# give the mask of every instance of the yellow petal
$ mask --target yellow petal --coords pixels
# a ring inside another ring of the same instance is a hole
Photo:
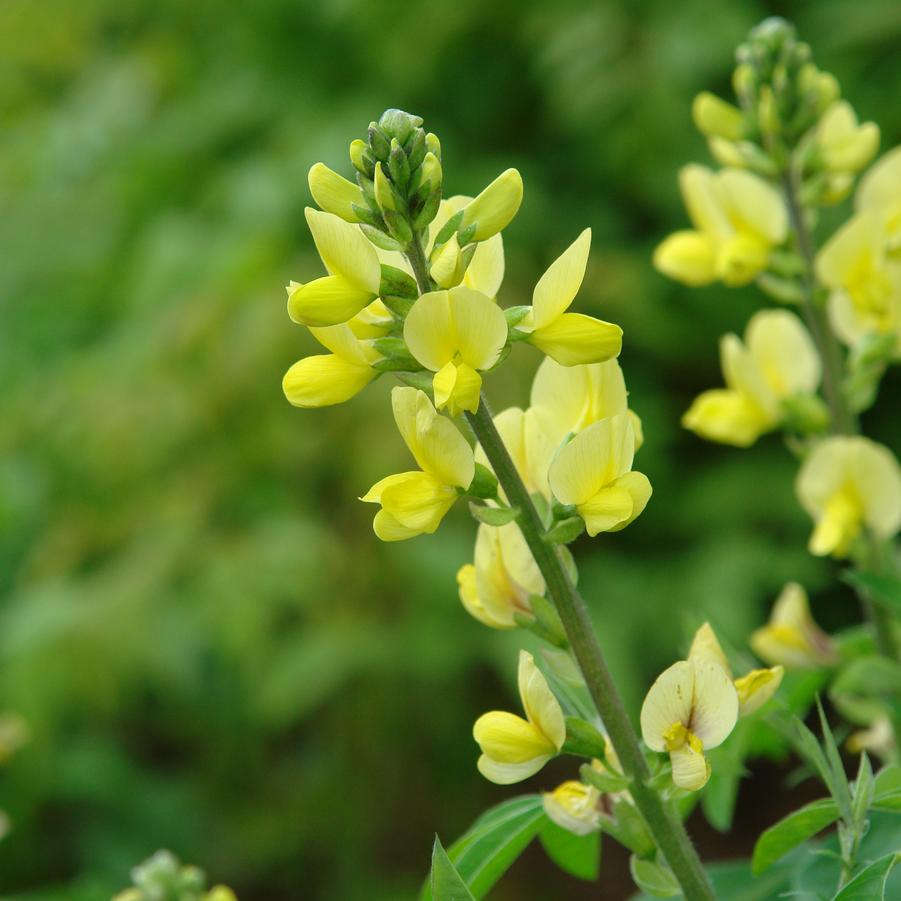
[[[855,199],[855,209],[859,211],[866,210],[876,210],[881,211],[897,207],[901,198],[901,145],[885,153],[880,159],[861,179]]]
[[[472,201],[465,206],[460,229],[464,229],[475,223],[476,229],[472,240],[478,242],[486,240],[504,229],[516,214],[522,201],[523,191],[522,178],[516,169],[510,168],[501,174]]]
[[[450,239],[438,248],[430,260],[430,274],[439,288],[446,289],[458,285],[464,277],[463,261],[459,244],[455,234]]]
[[[330,326],[347,322],[369,304],[374,296],[371,292],[359,289],[356,285],[340,275],[333,275],[320,278],[299,286],[293,291],[288,300],[288,312],[291,319],[300,324],[317,327]]]
[[[862,525],[862,511],[860,505],[848,491],[839,491],[827,503],[821,515],[815,520],[816,524],[808,545],[809,551],[816,556],[824,556],[832,554],[838,557],[846,556],[854,539],[860,534]]]
[[[509,408],[494,416],[494,423],[518,471],[530,493],[538,492],[547,497],[549,493],[547,474],[550,463],[563,435],[557,437],[546,430],[544,422],[534,408],[524,411],[519,408]],[[483,465],[489,464],[480,446],[476,456]]]
[[[656,751],[666,751],[665,736],[674,723],[691,723],[692,705],[695,678],[693,665],[688,661],[679,661],[668,668],[660,675],[651,687],[642,705],[640,720],[643,740],[650,749]]]
[[[858,271],[870,272],[880,264],[873,259],[881,256],[885,241],[885,231],[883,218],[876,211],[866,211],[856,215],[837,230],[821,249],[816,260],[816,272],[819,279],[828,287],[834,290],[848,287]]]
[[[583,281],[591,244],[591,229],[585,229],[577,239],[555,260],[541,277],[536,285],[533,293],[532,310],[535,330],[551,324],[570,307]]]
[[[454,489],[425,472],[409,473],[405,480],[396,482],[382,489],[380,500],[385,510],[402,525],[409,529],[430,534],[436,531],[441,521],[459,496]]]
[[[518,681],[519,693],[529,722],[538,730],[554,751],[560,751],[566,739],[566,730],[563,712],[558,701],[549,688],[544,676],[535,664],[532,655],[525,651],[520,651]]]
[[[770,244],[777,245],[785,241],[788,231],[788,216],[785,203],[779,191],[761,177],[742,169],[724,169],[718,175],[719,186],[729,215],[741,230],[747,229]]]
[[[550,755],[536,757],[521,763],[501,763],[491,759],[487,754],[482,754],[477,762],[477,768],[484,777],[495,784],[504,785],[513,784],[529,778],[541,770],[544,765],[551,759]]]
[[[698,751],[688,743],[676,750],[669,752],[672,766],[672,778],[675,785],[687,791],[696,791],[702,788],[708,780],[710,775],[710,767],[702,751]]]
[[[479,593],[476,571],[476,567],[472,564],[466,564],[458,570],[457,579],[460,599],[468,613],[476,619],[491,628],[502,629],[514,628],[516,624],[511,615],[509,617],[495,618],[493,609],[492,611],[483,603]]]
[[[531,594],[543,594],[545,589],[544,580],[517,525],[510,523],[501,527],[479,526],[476,542],[474,560],[475,564],[474,579],[479,601],[487,616],[507,628],[515,626],[515,613],[531,613],[529,598]]]
[[[731,679],[720,665],[707,661],[691,660],[694,671],[694,680],[692,704],[691,730],[701,741],[706,749],[712,749],[721,744],[734,728],[738,714],[738,695]]]
[[[457,416],[463,411],[475,413],[479,405],[482,380],[480,375],[476,370],[462,362],[448,362],[433,378],[433,391],[437,410],[446,409],[451,416]]]
[[[473,736],[484,754],[495,762],[507,764],[517,764],[531,761],[537,758],[547,758],[558,750],[536,726],[520,717],[508,712],[493,711],[480,716],[473,728]]]
[[[744,134],[744,116],[738,108],[707,91],[703,91],[695,97],[692,107],[692,117],[697,128],[706,136],[716,136],[732,141],[740,140]]]
[[[456,351],[456,331],[452,316],[448,290],[427,293],[419,297],[409,312],[404,325],[404,338],[409,350],[419,363],[435,373],[454,358]]]
[[[597,789],[576,780],[570,780],[561,784],[552,792],[545,792],[542,796],[544,810],[548,817],[559,826],[576,835],[588,835],[599,830],[601,821],[600,806],[601,797]]]
[[[384,542],[390,542],[410,539],[423,533],[421,531],[404,526],[385,510],[381,509],[376,514],[373,521],[373,529],[377,537]]]
[[[574,313],[564,313],[548,325],[533,331],[529,337],[528,341],[561,364],[569,366],[595,363],[611,359],[620,353],[622,345],[622,329],[617,325],[582,314]]]
[[[365,208],[365,201],[360,187],[349,181],[320,162],[315,164],[310,170],[308,177],[309,187],[314,200],[322,210],[334,214],[350,224],[360,222],[352,208],[353,204]]]
[[[731,668],[714,631],[708,622],[704,622],[696,632],[693,638],[689,653],[689,659],[707,660],[720,666],[731,677]]]
[[[712,171],[705,167],[692,164],[682,168],[679,173],[679,183],[684,203],[692,223],[697,230],[717,240],[729,236],[734,231],[726,213],[720,196],[716,179]]]
[[[820,358],[810,334],[794,314],[784,310],[759,311],[751,318],[746,331],[746,343],[750,354],[774,395],[783,398],[802,393],[812,393],[816,391],[821,377],[821,365]]]
[[[462,361],[475,370],[485,370],[493,366],[506,342],[508,334],[506,319],[500,307],[488,297],[480,292],[464,286],[450,289],[448,296],[456,336],[455,345]]]
[[[502,284],[505,268],[505,262],[502,235],[498,234],[478,244],[463,279],[463,284],[491,298],[495,298]]]
[[[327,406],[344,402],[359,393],[378,373],[369,366],[355,363],[333,354],[309,356],[295,363],[286,373],[283,380],[283,388],[286,398],[295,406],[306,408]]]
[[[744,395],[734,391],[723,389],[715,389],[703,393],[696,398],[682,420],[682,425],[705,439],[739,447],[747,447],[754,443],[761,434],[773,427],[770,418],[763,414],[760,408]]]
[[[380,262],[375,249],[357,226],[353,225],[330,213],[305,208],[306,218],[318,252],[329,274],[342,276],[358,290],[376,296],[379,291],[381,275]]]
[[[769,428],[773,427],[778,423],[780,416],[779,398],[770,386],[758,361],[734,334],[723,335],[720,343],[721,361],[726,386],[744,396],[750,403],[758,408],[761,416],[765,418]]]
[[[718,245],[715,266],[717,275],[727,286],[738,287],[749,284],[766,268],[770,253],[770,246],[765,240],[756,235],[748,233],[738,233]]]
[[[615,480],[612,484],[613,489],[624,490],[631,496],[632,507],[631,511],[625,519],[608,529],[613,532],[620,531],[633,522],[644,510],[652,494],[652,487],[648,478],[642,472],[632,471],[626,473]],[[633,417],[630,415],[630,423]]]
[[[311,327],[310,331],[317,341],[334,354],[349,362],[367,366],[380,357],[368,344],[361,341],[354,332],[352,323],[343,323],[337,325],[325,327]]]
[[[756,669],[735,680],[735,686],[739,700],[739,716],[746,716],[755,712],[767,702],[775,693],[783,678],[784,670],[781,664],[768,669]]]
[[[593,537],[599,533],[612,530],[617,526],[630,518],[633,510],[633,502],[631,494],[623,488],[610,486],[602,489],[587,501],[577,506],[578,512],[583,519],[589,536]]]
[[[712,283],[716,278],[716,244],[709,236],[699,231],[681,230],[670,235],[654,250],[653,263],[657,270],[668,277],[690,286],[704,286]]]
[[[868,165],[878,150],[880,134],[878,126],[871,122],[859,125],[856,113],[847,101],[839,100],[830,106],[821,119],[817,133],[817,142],[825,167],[832,171],[856,172]]]

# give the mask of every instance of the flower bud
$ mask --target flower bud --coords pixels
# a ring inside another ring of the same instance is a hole
[[[763,85],[760,89],[758,107],[758,124],[761,130],[764,134],[775,135],[779,133],[780,127],[780,123],[777,105],[772,89],[769,85]]]
[[[368,178],[372,178],[374,174],[374,160],[366,142],[360,139],[356,139],[350,143],[349,153],[352,164],[356,170]]]
[[[427,150],[434,154],[440,162],[441,159],[441,146],[440,141],[434,133],[428,133],[425,138]]]
[[[704,136],[721,138],[731,141],[736,141],[743,137],[745,129],[744,122],[744,117],[740,110],[710,92],[705,91],[698,94],[695,98],[692,109],[692,114],[695,125]]]
[[[395,138],[403,145],[412,133],[414,129],[422,125],[423,121],[421,117],[410,114],[398,109],[388,109],[381,116],[378,123],[379,127],[388,139]]]
[[[352,207],[366,205],[362,190],[357,186],[320,162],[310,168],[308,179],[310,191],[315,201],[322,210],[336,215],[348,222],[355,223],[361,220]]]
[[[397,210],[397,204],[394,190],[382,166],[382,162],[378,162],[375,167],[374,187],[376,200],[382,212]]]
[[[750,103],[753,97],[757,87],[757,75],[753,67],[747,64],[739,64],[734,71],[732,81],[734,90],[737,96],[745,103]]]
[[[443,175],[441,164],[438,158],[433,152],[429,151],[426,155],[420,168],[420,191],[425,191],[428,193],[432,193],[441,188]]]
[[[391,149],[389,156],[389,171],[393,182],[399,190],[403,191],[406,187],[410,177],[410,166],[405,152],[396,138],[392,138]]]
[[[515,168],[510,168],[500,175],[464,208],[460,229],[462,231],[474,225],[471,241],[483,241],[503,230],[516,214],[521,204],[523,193],[523,185],[520,173]]]
[[[369,144],[373,154],[377,160],[386,161],[390,152],[390,142],[388,138],[375,122],[371,122],[368,129]]]

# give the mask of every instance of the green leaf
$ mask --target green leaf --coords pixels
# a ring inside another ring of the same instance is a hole
[[[472,894],[449,858],[436,834],[433,848],[430,881],[430,890],[432,901],[475,901]]]
[[[547,820],[541,797],[534,794],[510,799],[485,812],[462,837],[452,844],[448,850],[449,857],[477,901],[486,895],[538,833]],[[421,901],[433,900],[427,884],[421,896]]]
[[[752,861],[752,868],[755,875],[763,872],[788,852],[836,821],[841,816],[838,806],[832,798],[824,798],[811,803],[790,814],[762,833],[755,846]]]
[[[625,776],[614,773],[608,770],[598,771],[590,764],[583,764],[580,768],[580,776],[583,782],[592,785],[601,792],[606,794],[622,792],[629,787],[631,780]]]
[[[874,795],[874,780],[872,768],[867,753],[862,753],[857,775],[854,783],[852,796],[853,808],[853,820],[858,830],[862,829],[864,823]]]
[[[829,725],[819,697],[817,697],[816,703],[821,726],[826,754],[832,776],[830,787],[830,792],[838,804],[843,816],[849,821],[853,821],[852,802],[847,776],[836,741]]]
[[[878,901],[885,898],[885,885],[892,868],[897,861],[899,855],[895,853],[890,853],[873,862],[862,871],[838,892],[834,896],[832,901]]]
[[[518,507],[491,507],[484,505],[471,502],[469,506],[473,517],[478,521],[487,525],[494,526],[502,526],[516,519],[520,512]]]
[[[872,595],[875,600],[892,608],[897,612],[901,612],[901,580],[893,577],[881,575],[855,570],[847,570],[842,575],[843,580],[857,590]]]
[[[596,757],[603,758],[606,746],[604,737],[591,723],[574,716],[567,716],[565,720],[566,730],[566,738],[563,748],[564,753],[592,758]]]
[[[874,800],[878,800],[880,796],[901,791],[901,766],[895,764],[884,766],[875,776],[874,779]]]
[[[901,790],[897,790],[873,798],[870,805],[871,809],[889,812],[901,812]]]
[[[565,829],[548,819],[543,826],[539,835],[540,842],[548,856],[564,871],[577,878],[587,881],[594,881],[599,877],[601,857],[601,832],[595,832],[585,835],[577,835]]]
[[[584,522],[580,516],[573,516],[565,519],[559,522],[545,534],[544,540],[552,544],[556,544],[565,545],[573,541],[581,535],[585,528]]]
[[[901,696],[901,665],[885,657],[871,654],[851,661],[836,677],[829,690],[830,699],[838,711],[846,718],[860,725],[867,725],[885,712],[885,704]]]
[[[638,887],[643,891],[655,897],[665,898],[674,897],[681,894],[680,886],[672,872],[655,862],[632,855],[630,859],[630,869],[632,877]]]

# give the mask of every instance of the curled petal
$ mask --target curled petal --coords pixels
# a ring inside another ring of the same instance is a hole
[[[563,365],[570,366],[602,362],[618,356],[622,347],[622,329],[617,325],[579,313],[564,313],[549,324],[534,330],[529,336],[528,341],[544,353]]]

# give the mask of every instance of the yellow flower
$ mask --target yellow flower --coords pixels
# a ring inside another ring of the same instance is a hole
[[[583,281],[591,243],[591,229],[585,229],[579,237],[546,271],[535,286],[531,310],[516,328],[529,334],[528,341],[561,364],[568,366],[600,362],[618,356],[622,345],[622,329],[618,326],[583,314],[567,312],[580,288]]]
[[[559,826],[576,835],[588,835],[601,829],[601,813],[602,794],[593,786],[587,785],[577,780],[568,780],[560,785],[552,792],[545,792],[542,796],[544,810],[548,817]]]
[[[506,712],[492,711],[481,716],[474,725],[473,734],[482,751],[477,767],[484,777],[497,784],[510,784],[521,781],[535,774],[562,749],[567,735],[563,711],[531,655],[521,650],[519,660],[518,687],[526,718]]]
[[[306,284],[296,284],[288,299],[288,311],[291,319],[303,325],[319,327],[345,323],[374,300],[380,290],[381,268],[377,252],[357,226],[345,221],[334,214],[306,208],[306,218],[320,256],[329,274]]]
[[[707,91],[703,91],[695,97],[692,107],[692,115],[695,125],[701,133],[708,137],[716,137],[730,141],[738,141],[744,136],[745,128],[743,114],[738,108]]]
[[[308,177],[309,187],[314,200],[323,211],[333,214],[350,223],[356,223],[360,221],[351,205],[366,207],[362,192],[358,185],[346,179],[320,162],[311,167]]]
[[[646,476],[631,470],[634,453],[634,427],[628,414],[620,414],[595,423],[573,437],[557,454],[549,470],[549,484],[553,493],[561,503],[574,505],[584,521],[589,535],[593,536],[603,531],[618,531],[633,521],[644,509],[651,495],[651,486]]]
[[[706,785],[711,770],[703,752],[719,746],[732,731],[737,721],[739,705],[738,695],[732,681],[720,665],[703,659],[691,659],[675,663],[661,674],[650,689],[643,704],[640,717],[643,738],[647,746],[655,751],[666,751],[670,754],[673,782],[681,788],[693,791]]]
[[[867,334],[897,334],[901,345],[901,262],[890,257],[887,252],[888,240],[885,214],[877,209],[868,209],[856,215],[840,228],[824,246],[817,257],[816,268],[818,277],[830,291],[828,309],[831,323],[837,335],[849,346],[856,346]]]
[[[838,435],[827,438],[818,443],[801,467],[797,480],[796,487],[801,504],[814,520],[815,528],[808,543],[810,552],[819,556],[831,554],[839,558],[847,556],[852,543],[865,527],[880,539],[888,539],[896,533],[901,525],[901,470],[893,453],[887,448],[863,437]]]
[[[725,335],[720,343],[721,363],[727,388],[707,391],[698,396],[683,418],[683,425],[706,439],[743,447],[751,445],[762,434],[779,426],[783,418],[782,402],[796,395],[815,393],[822,376],[820,358],[807,331],[794,314],[783,310],[760,311],[752,317],[746,330],[744,343],[734,334]]]
[[[784,587],[773,607],[768,623],[751,634],[750,646],[757,655],[767,662],[800,669],[834,665],[838,659],[832,639],[821,630],[811,615],[807,595],[802,586],[793,582]]]
[[[855,173],[867,166],[878,150],[880,135],[878,126],[872,122],[858,124],[857,116],[848,101],[840,100],[835,102],[826,110],[817,128],[816,143],[826,169],[832,172],[842,172]]]
[[[689,285],[707,285],[718,279],[730,286],[740,286],[750,282],[766,269],[772,249],[785,241],[788,227],[785,205],[777,191],[760,177],[743,170],[728,168],[716,173],[702,166],[690,165],[680,171],[680,187],[689,216],[695,229],[676,232],[665,239],[654,252],[654,264],[663,274]]]
[[[411,308],[404,325],[404,338],[409,349],[418,362],[435,373],[433,384],[436,405],[439,410],[447,406],[452,416],[463,410],[474,412],[478,409],[481,386],[481,371],[489,369],[497,361],[507,339],[507,324],[502,310],[485,294],[463,286],[459,286],[446,291],[431,292],[421,296]]]
[[[896,255],[901,248],[901,145],[886,153],[861,179],[855,198],[855,211],[860,212],[874,212],[879,215],[886,231],[889,253]]]
[[[755,669],[738,678],[733,678],[733,673],[726,657],[711,626],[705,621],[695,634],[689,653],[689,660],[704,660],[719,665],[733,681],[739,700],[739,716],[745,716],[755,712],[761,707],[774,695],[782,680],[784,669],[782,665],[777,665],[767,669]]]
[[[463,208],[463,215],[460,228],[462,230],[474,225],[475,229],[471,240],[477,242],[484,241],[503,230],[515,216],[521,204],[523,193],[523,185],[520,173],[511,167],[501,174],[476,197]]]
[[[482,524],[478,527],[473,564],[465,564],[457,573],[460,597],[467,611],[474,617],[492,628],[505,629],[514,628],[517,624],[514,617],[517,612],[531,614],[530,595],[544,595],[545,582],[516,523],[511,522],[497,528]]]
[[[422,392],[410,387],[395,387],[392,392],[392,403],[395,420],[402,437],[421,470],[388,476],[374,485],[361,500],[381,504],[381,510],[376,514],[373,525],[377,536],[384,541],[402,540],[424,533],[433,533],[460,494],[458,489],[467,490],[474,476],[474,461],[472,449],[452,421],[438,414],[427,396]]]

